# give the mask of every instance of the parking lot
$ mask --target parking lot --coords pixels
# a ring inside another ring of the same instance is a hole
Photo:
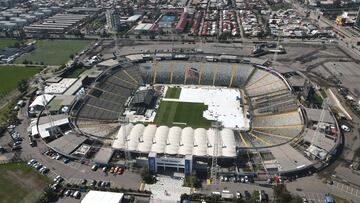
[[[352,187],[348,185],[346,185],[342,183],[336,182],[338,181],[333,181],[333,185],[331,186],[336,190],[340,190],[338,191],[344,192],[352,196],[359,197],[360,197],[360,193],[359,189]]]

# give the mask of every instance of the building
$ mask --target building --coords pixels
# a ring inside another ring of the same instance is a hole
[[[107,10],[106,13],[106,21],[107,25],[106,26],[108,31],[111,32],[118,32],[120,31],[122,27],[126,26],[126,21],[121,21],[120,16],[117,11],[118,10]]]
[[[102,191],[98,191],[90,190],[81,202],[82,203],[96,203],[100,202],[113,203],[121,203],[124,196],[124,193],[106,192]]]
[[[186,10],[186,8],[182,14],[181,13],[180,19],[177,24],[176,27],[176,31],[180,33],[183,32],[187,23],[187,18],[188,14]]]

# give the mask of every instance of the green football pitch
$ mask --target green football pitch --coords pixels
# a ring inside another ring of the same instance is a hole
[[[181,89],[180,87],[169,87],[167,91],[166,92],[165,98],[179,99],[178,98],[180,97]]]
[[[202,127],[203,128],[209,128],[212,121],[206,119],[202,116],[204,111],[208,109],[208,106],[201,103],[178,102],[170,101],[162,101],[158,110],[155,118],[155,122],[157,125],[176,126],[188,126],[196,128]]]
[[[70,55],[73,54],[73,55],[80,52],[92,42],[88,40],[38,40],[36,44],[35,43],[36,48],[34,51],[25,54],[14,61],[17,63],[23,63],[25,60],[40,64],[43,63],[47,65],[60,65],[65,63],[70,60]]]

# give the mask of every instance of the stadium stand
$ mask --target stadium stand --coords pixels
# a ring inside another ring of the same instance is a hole
[[[290,141],[301,133],[304,126],[302,118],[298,110],[295,111],[277,114],[270,114],[264,115],[254,116],[252,122],[252,128],[251,132],[242,134],[243,143],[242,147],[255,147],[257,148],[274,146],[282,144]]]
[[[256,69],[255,72],[249,80],[247,84],[246,85],[246,89],[249,96],[251,97],[268,94],[277,92],[288,89],[288,88],[282,79],[281,79],[270,72],[264,71],[265,70]]]
[[[131,66],[128,64],[123,64],[118,67],[115,67],[106,72],[104,72],[88,90],[84,98],[80,101],[78,101],[83,103],[75,110],[77,111],[71,113],[73,117],[79,117],[75,123],[79,130],[89,135],[99,136],[99,132],[105,131],[104,133],[100,133],[100,136],[108,134],[108,131],[113,132],[111,127],[107,132],[103,126],[99,126],[100,131],[96,125],[90,127],[83,124],[82,119],[91,119],[95,122],[104,120],[115,123],[122,114],[124,110],[124,107],[128,99],[131,95],[138,87],[142,83],[141,74],[136,66]]]
[[[240,87],[244,86],[249,76],[251,75],[255,68],[248,64],[215,63],[210,65],[198,62],[190,62],[176,61],[176,63],[172,61],[160,61],[155,63],[151,63],[151,62],[140,64],[140,70],[142,73],[142,79],[147,83],[153,83],[155,77],[155,83],[164,84],[189,84],[208,85],[225,86]]]

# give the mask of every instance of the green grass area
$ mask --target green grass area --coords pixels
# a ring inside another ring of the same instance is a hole
[[[31,77],[40,71],[40,68],[36,67],[30,67],[10,66],[0,66],[0,98],[4,97],[7,94],[11,91],[17,88],[18,83],[20,80],[32,78]]]
[[[167,90],[165,97],[166,98],[178,99],[180,97],[181,89],[182,88],[176,87],[169,87]]]
[[[212,121],[206,119],[202,116],[204,111],[208,109],[207,105],[200,103],[177,102],[169,101],[162,101],[159,108],[155,118],[155,123],[159,125],[163,125],[172,126],[176,125],[179,126],[185,126],[185,125],[193,127],[201,127],[206,128],[210,127]]]
[[[73,69],[66,74],[66,77],[69,78],[76,78],[80,76],[86,69],[87,68],[75,68]]]
[[[5,125],[11,116],[13,111],[13,109],[16,103],[15,102],[11,102],[7,104],[8,105],[2,106],[4,107],[0,109],[0,125]]]
[[[40,174],[33,169],[24,164],[20,163],[12,163],[8,164],[0,165],[0,198],[2,202],[12,203],[13,202],[35,202],[40,196],[43,190],[50,181],[47,177]]]
[[[89,45],[91,41],[87,40],[39,40],[36,44],[36,49],[29,53],[25,54],[18,58],[15,62],[18,63],[23,63],[25,60],[30,61],[35,64],[39,64],[43,63],[47,65],[58,65],[65,64],[70,58],[70,54],[75,54],[80,52]]]
[[[15,43],[19,42],[18,41],[13,39],[0,39],[0,49],[1,49],[15,45]]]

